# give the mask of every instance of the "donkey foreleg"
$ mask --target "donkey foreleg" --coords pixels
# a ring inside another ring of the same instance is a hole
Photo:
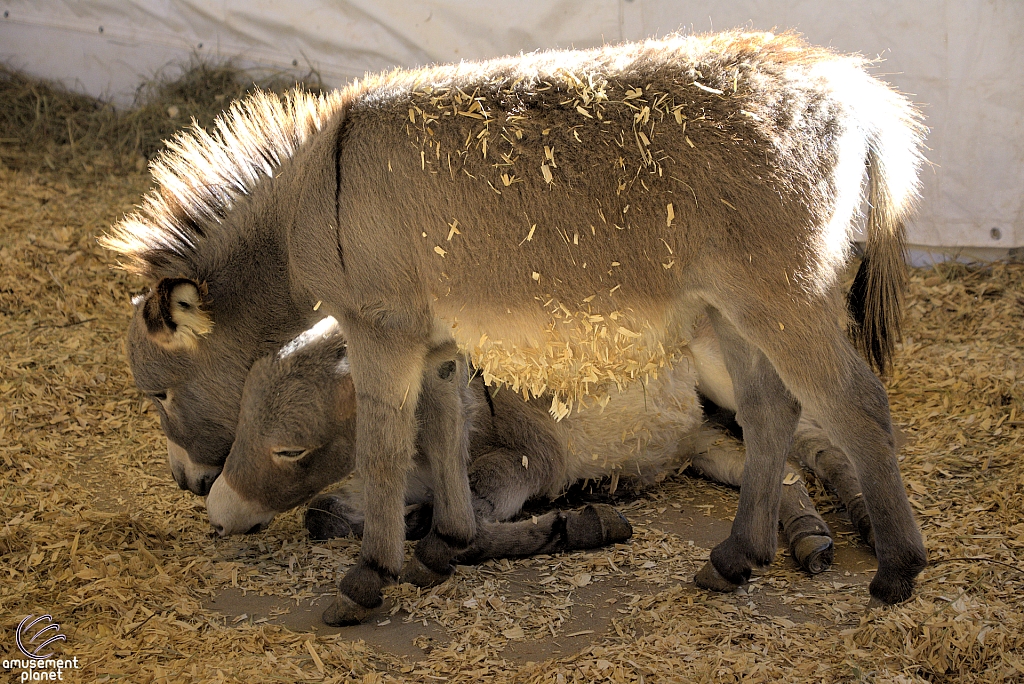
[[[338,490],[319,495],[309,502],[304,515],[304,524],[311,539],[318,541],[339,538],[352,537],[361,538],[363,534],[364,516],[361,498],[351,498],[345,490]],[[407,504],[405,511],[405,536],[407,540],[414,541],[420,540],[428,534],[431,528],[433,508],[429,502]]]
[[[517,522],[480,522],[477,535],[469,548],[459,555],[457,561],[462,564],[477,564],[492,558],[511,558],[578,550],[587,550],[625,541],[632,536],[632,527],[623,515],[614,507],[604,504],[592,504],[579,511],[554,511]]]
[[[831,532],[811,501],[804,482],[790,466],[786,465],[785,475],[780,504],[780,517],[783,533],[797,562],[812,575],[830,569],[834,554],[834,545]],[[716,447],[712,450],[703,451],[691,456],[691,466],[707,478],[735,487],[741,486],[745,463],[744,456],[738,448]]]
[[[389,339],[375,330],[353,324],[347,331],[350,365],[359,409],[356,416],[356,466],[364,481],[365,520],[359,560],[338,582],[339,596],[323,615],[324,622],[334,625],[357,624],[382,603],[382,590],[385,585],[397,581],[404,559],[405,522],[404,509],[407,478],[415,447],[416,426],[415,411],[420,394],[426,350],[411,339]]]
[[[419,451],[425,458],[430,469],[433,485],[433,514],[430,532],[417,543],[414,556],[402,576],[402,580],[421,586],[432,586],[443,581],[455,571],[454,561],[457,554],[469,547],[476,533],[476,527],[467,469],[469,437],[460,390],[468,381],[465,365],[446,360],[438,367],[426,369],[419,409],[420,416]]]
[[[308,503],[304,517],[304,524],[311,538],[315,540],[323,540],[353,536],[362,537],[365,518],[361,499],[355,499],[349,496],[347,491],[341,490],[319,495]]]
[[[694,577],[698,585],[715,590],[728,590],[747,581],[753,568],[769,565],[774,558],[778,534],[780,500],[786,457],[800,413],[800,406],[788,391],[764,354],[744,340],[733,325],[712,309],[709,316],[720,342],[727,369],[733,381],[737,405],[737,420],[744,430],[746,452],[737,511],[729,537],[712,550],[710,562]]]
[[[817,574],[830,569],[834,558],[834,543],[831,530],[815,508],[802,478],[793,470],[787,466],[781,499],[779,516],[783,531],[795,560],[810,574]]]

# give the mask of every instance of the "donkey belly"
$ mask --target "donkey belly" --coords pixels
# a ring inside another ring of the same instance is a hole
[[[643,381],[659,388],[680,372],[672,365],[691,363],[686,346],[694,319],[701,308],[695,303],[691,306],[666,306],[628,307],[629,313],[600,313],[582,306],[574,311],[564,306],[545,309],[540,306],[518,309],[494,307],[487,310],[474,310],[466,307],[457,312],[437,311],[460,347],[471,355],[474,365],[481,370],[486,382],[499,382],[526,396],[552,395],[551,414],[561,421],[573,408],[602,407],[613,404],[624,406],[644,403]]]
[[[666,368],[645,384],[633,383],[617,393],[612,388],[606,408],[595,407],[572,413],[560,425],[567,439],[566,461],[566,482],[570,483],[578,479],[597,478],[618,473],[649,479],[672,464],[678,455],[680,441],[702,422],[702,414],[695,390],[696,370],[691,358],[685,354],[670,368]]]

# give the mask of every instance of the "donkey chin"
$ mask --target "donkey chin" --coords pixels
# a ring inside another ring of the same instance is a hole
[[[251,534],[259,532],[267,527],[276,515],[275,511],[265,509],[241,497],[222,477],[218,477],[210,490],[207,500],[207,507],[209,518],[215,532],[222,537],[238,534]]]
[[[200,496],[207,496],[214,482],[221,471],[221,467],[196,463],[190,458],[187,450],[169,439],[167,441],[169,465],[174,479],[181,489],[190,491]]]

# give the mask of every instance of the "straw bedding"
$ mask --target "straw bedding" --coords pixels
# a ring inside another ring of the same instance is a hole
[[[202,500],[178,490],[168,474],[156,415],[134,388],[122,347],[133,295],[143,283],[116,269],[94,238],[135,204],[149,184],[137,161],[152,150],[121,135],[130,116],[6,72],[0,76],[5,133],[0,145],[0,634],[4,657],[15,657],[14,629],[25,614],[51,613],[69,639],[57,650],[79,659],[83,669],[64,672],[69,681],[179,682],[184,681],[521,681],[525,682],[796,681],[986,682],[1024,679],[1024,385],[1024,266],[952,267],[912,272],[907,330],[889,385],[895,421],[907,436],[901,462],[913,506],[924,529],[931,562],[912,601],[892,609],[865,613],[867,587],[838,571],[808,580],[782,559],[742,593],[716,596],[695,590],[691,577],[707,557],[710,544],[674,533],[669,519],[683,504],[712,499],[718,515],[735,510],[735,493],[676,475],[623,506],[637,528],[632,543],[590,553],[486,563],[428,592],[405,586],[389,588],[390,620],[431,624],[445,636],[417,639],[423,656],[405,659],[338,634],[291,632],[271,619],[228,618],[204,606],[229,587],[278,597],[281,613],[321,595],[359,550],[352,540],[310,543],[296,514],[283,516],[261,535],[227,540],[210,537]],[[189,99],[172,88],[140,105],[162,126],[175,126],[167,110],[183,112]],[[608,597],[610,621],[580,630],[581,597],[587,590]],[[587,643],[554,656],[551,643],[576,643]],[[94,131],[70,144],[63,132],[69,129]],[[840,524],[839,550],[857,543]],[[515,655],[520,647],[538,655],[533,663]],[[26,105],[45,95],[50,108]],[[815,496],[827,509],[829,497],[818,488]],[[220,105],[207,88],[200,100]]]

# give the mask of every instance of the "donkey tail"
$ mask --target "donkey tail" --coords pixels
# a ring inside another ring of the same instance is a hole
[[[905,256],[905,221],[913,212],[919,193],[918,171],[923,159],[921,149],[926,128],[918,111],[909,100],[879,81],[870,78],[874,97],[862,102],[863,110],[858,113],[867,136],[868,194],[867,241],[863,258],[849,295],[850,308],[855,326],[854,339],[864,356],[883,375],[888,371],[897,343],[902,337],[902,315],[907,279]]]

